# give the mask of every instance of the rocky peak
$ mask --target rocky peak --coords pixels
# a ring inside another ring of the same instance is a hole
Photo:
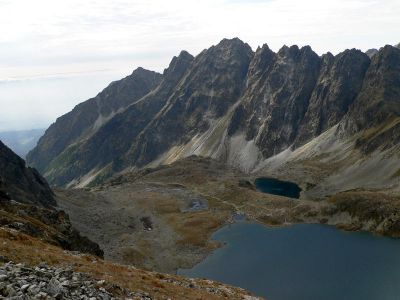
[[[134,80],[141,78],[144,80],[152,80],[159,81],[162,75],[156,72],[145,69],[141,67],[138,67],[133,71],[129,77],[133,79]]]
[[[398,59],[400,54],[400,49],[397,47],[389,45],[385,46],[379,50],[378,54],[374,59],[374,61],[379,61],[379,64],[385,64],[387,68],[391,65],[395,66],[396,68],[399,63]]]
[[[156,72],[147,70],[140,67],[132,72],[132,74],[118,81],[112,83],[98,95],[95,99],[96,104],[99,114],[97,117],[101,119],[107,119],[107,117],[116,113],[120,110],[128,106],[145,95],[159,84],[162,79],[162,75]],[[96,129],[102,125],[100,122],[94,126]],[[95,120],[99,122],[99,119]]]
[[[252,79],[260,77],[261,73],[263,73],[268,72],[270,67],[272,66],[276,59],[276,54],[269,48],[267,44],[264,44],[262,47],[258,47],[250,64],[248,74],[248,78],[250,81],[250,85]]]
[[[290,53],[290,49],[287,45],[283,45],[278,51],[277,53],[279,57],[286,56],[288,56],[289,51]]]
[[[305,46],[304,46],[299,50],[304,53],[309,53],[314,54],[314,52],[311,47],[312,46],[307,45]]]
[[[324,54],[321,57],[321,62],[322,66],[327,66],[331,65],[334,61],[334,55],[330,52],[328,52]]]
[[[253,55],[253,52],[250,46],[246,43],[237,38],[231,39],[224,39],[219,43],[202,52],[196,59],[197,63],[203,62],[208,64],[209,67],[215,67],[215,69],[219,69],[229,67],[229,65],[235,65],[236,67],[243,64],[242,72],[242,76],[245,76],[250,60]]]
[[[219,48],[223,48],[227,49],[232,48],[251,48],[248,44],[244,42],[240,39],[236,37],[230,39],[226,38],[222,39],[215,47]],[[213,48],[212,46],[211,48]]]
[[[166,81],[175,82],[180,79],[187,70],[189,66],[192,62],[194,58],[191,54],[186,51],[181,51],[179,55],[180,56],[174,56],[170,63],[168,68],[164,70],[164,76]]]
[[[378,53],[378,50],[375,48],[370,48],[372,49],[368,49],[365,53],[371,58],[376,54]]]
[[[314,52],[310,46],[305,46],[300,49],[297,45],[293,45],[290,47],[284,45],[278,52],[277,54],[281,61],[286,63],[297,62],[304,60],[319,60],[319,56]]]

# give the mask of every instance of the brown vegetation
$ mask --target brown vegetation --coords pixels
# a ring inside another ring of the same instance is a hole
[[[69,252],[40,240],[22,233],[10,229],[0,228],[0,256],[3,261],[11,260],[15,262],[22,262],[28,265],[32,266],[45,262],[50,265],[70,266],[76,271],[86,273],[99,280],[103,279],[108,282],[133,291],[143,291],[158,299],[164,299],[168,298],[175,299],[243,299],[243,295],[248,295],[248,293],[239,288],[230,287],[206,280],[197,280],[193,281],[179,276],[168,275],[137,269],[133,267],[122,265],[99,259],[98,257]],[[207,291],[207,288],[215,288],[219,290],[219,294],[215,294]]]

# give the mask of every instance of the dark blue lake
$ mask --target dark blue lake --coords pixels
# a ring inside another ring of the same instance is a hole
[[[242,287],[270,300],[300,299],[309,300],[335,300],[340,299],[385,300],[400,299],[400,240],[375,236],[371,234],[360,232],[345,232],[330,226],[315,224],[300,224],[287,227],[276,228],[254,223],[241,222],[222,228],[213,235],[213,239],[226,242],[225,246],[217,250],[203,261],[190,270],[179,270],[178,274],[200,278],[207,278]]]
[[[297,184],[290,182],[286,181],[282,181],[272,178],[257,178],[255,181],[255,185],[257,189],[258,190],[262,192],[272,194],[289,197],[292,198],[299,198],[301,190],[301,189]]]

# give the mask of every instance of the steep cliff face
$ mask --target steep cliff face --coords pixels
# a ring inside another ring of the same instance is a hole
[[[69,146],[80,141],[94,132],[121,110],[141,98],[155,88],[160,82],[162,75],[142,68],[138,68],[130,75],[123,79],[113,82],[95,97],[88,100],[78,105],[70,112],[58,118],[55,123],[48,128],[45,134],[39,141],[37,146],[27,156],[28,163],[44,174],[49,164]]]
[[[371,64],[366,74],[362,88],[344,121],[342,127],[350,134],[357,132],[364,131],[357,141],[357,147],[361,149],[364,153],[369,153],[379,148],[383,150],[398,144],[400,141],[400,49],[390,46],[385,46],[372,59]]]
[[[50,207],[56,205],[52,192],[45,179],[33,168],[26,167],[25,161],[14,153],[0,141],[0,191],[11,199],[13,199],[19,202],[33,204],[44,207]]]
[[[309,103],[307,111],[302,121],[296,141],[296,147],[302,145],[338,123],[347,112],[350,106],[354,101],[360,91],[366,71],[370,63],[369,58],[365,54],[358,50],[352,49],[343,52],[336,56],[334,56],[329,53],[322,57],[322,66],[318,81],[312,93]]]
[[[352,108],[349,116],[353,119],[358,129],[361,129],[371,125],[375,125],[380,123],[387,118],[400,116],[400,100],[399,96],[400,86],[400,49],[390,46],[386,46],[381,49],[377,55],[373,57],[371,64],[365,77],[362,89],[359,94],[357,100]]]
[[[308,46],[300,49],[295,45],[289,48],[285,46],[275,55],[266,47],[260,49],[249,74],[248,87],[241,103],[236,110],[230,128],[230,136],[243,130],[247,140],[254,140],[256,145],[265,157],[276,154],[290,146],[296,138],[299,126],[307,109],[310,97],[316,82],[320,67],[320,59]],[[235,122],[239,122],[241,126],[236,125]],[[236,127],[236,131],[232,129]]]
[[[130,163],[140,166],[146,165],[174,146],[188,143],[195,135],[204,133],[212,126],[213,121],[223,117],[232,106],[237,102],[243,91],[247,70],[253,55],[250,46],[237,39],[229,40],[225,39],[218,44],[203,52],[195,58],[190,69],[162,110],[149,124],[139,137],[137,141],[127,155]]]
[[[54,156],[49,149],[50,157],[43,161],[36,153],[47,153],[44,141],[54,138],[54,144],[58,143],[56,134],[47,133],[28,159],[34,165],[41,165],[51,183],[59,185],[82,186],[101,181],[121,171],[172,162],[194,154],[218,159],[248,172],[259,170],[269,158],[277,156],[281,153],[301,148],[334,127],[336,140],[346,138],[350,141],[355,141],[352,150],[361,149],[364,154],[380,148],[387,149],[398,144],[399,88],[399,49],[389,46],[382,48],[370,59],[367,54],[355,49],[345,51],[335,56],[329,53],[320,57],[307,46],[300,49],[296,46],[284,47],[275,53],[265,45],[253,53],[250,47],[238,39],[224,40],[215,46],[205,50],[195,57],[185,52],[174,58],[158,86],[138,100],[104,122],[92,133],[73,142],[65,143],[63,134],[70,134],[69,129],[57,131],[60,143],[65,145],[61,152]]]

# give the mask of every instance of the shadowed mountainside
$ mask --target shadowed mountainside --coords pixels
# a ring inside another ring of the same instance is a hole
[[[46,181],[36,170],[25,166],[25,161],[18,156],[0,141],[0,192],[19,202],[37,205],[44,207],[48,207],[55,206],[56,204],[53,193]]]

